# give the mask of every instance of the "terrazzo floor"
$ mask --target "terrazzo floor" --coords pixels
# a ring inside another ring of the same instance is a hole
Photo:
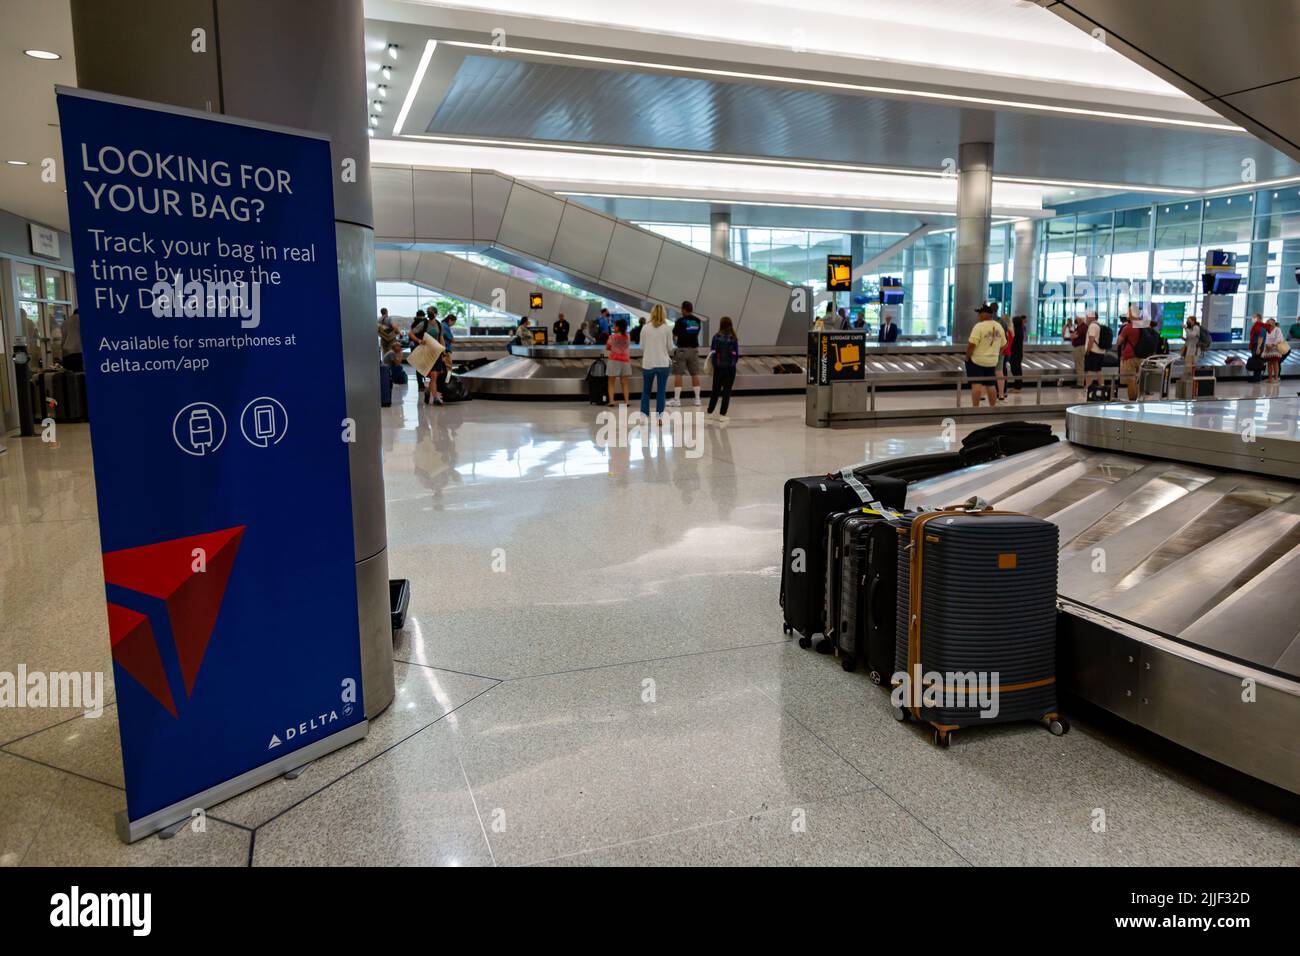
[[[57,446],[13,438],[0,460],[0,669],[104,670],[109,705],[98,719],[55,710],[0,709],[0,865],[569,864],[995,864],[1300,864],[1300,826],[1192,777],[1133,742],[1076,718],[1072,733],[1057,739],[1035,725],[1003,725],[961,735],[940,751],[919,728],[894,723],[883,691],[785,637],[777,604],[782,485],[786,478],[870,458],[938,451],[976,425],[818,431],[803,426],[803,397],[737,398],[729,428],[706,428],[697,447],[600,447],[595,408],[576,403],[477,402],[434,410],[417,404],[412,384],[383,412],[390,571],[413,582],[409,620],[393,641],[398,696],[364,740],[310,764],[296,779],[278,779],[209,809],[207,830],[122,845],[112,819],[125,804],[111,678],[88,436],[85,426],[61,426]]]

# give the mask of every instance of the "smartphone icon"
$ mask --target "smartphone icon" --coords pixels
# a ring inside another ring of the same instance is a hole
[[[254,409],[254,425],[256,438],[267,439],[274,437],[275,432],[274,423],[274,410],[269,406],[260,406]]]

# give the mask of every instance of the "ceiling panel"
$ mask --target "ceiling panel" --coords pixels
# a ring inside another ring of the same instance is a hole
[[[704,152],[748,156],[811,159],[883,166],[939,169],[958,153],[963,109],[955,106],[634,71],[477,56],[466,57],[428,127],[433,133]],[[1254,159],[1259,179],[1300,175],[1300,164],[1251,136],[1020,112],[1002,111],[995,115],[995,171],[1003,175],[1201,188],[1237,182],[1244,158]]]
[[[1300,76],[1300,4],[1293,0],[1157,0],[1067,0],[1062,6],[1072,8],[1124,42],[1132,45],[1217,98]]]

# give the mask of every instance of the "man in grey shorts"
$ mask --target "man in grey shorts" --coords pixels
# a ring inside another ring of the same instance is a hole
[[[689,373],[694,391],[693,405],[701,405],[700,373],[702,364],[699,355],[700,320],[693,315],[693,304],[689,301],[683,301],[681,305],[681,315],[673,327],[673,337],[675,348],[673,363],[673,369],[675,376],[673,397],[667,404],[677,406],[681,404],[680,397],[683,381],[683,376]]]

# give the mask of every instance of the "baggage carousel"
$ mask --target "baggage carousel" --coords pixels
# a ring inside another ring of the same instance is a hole
[[[1300,794],[1300,483],[1300,400],[1292,398],[1077,406],[1067,412],[1067,441],[909,486],[908,506],[944,506],[978,495],[998,507],[1048,518],[1060,527],[1059,603],[1063,628],[1058,673],[1065,689],[1131,722],[1222,763]]]
[[[586,397],[586,373],[593,360],[604,356],[604,347],[560,345],[522,347],[515,345],[503,357],[463,374],[472,393],[479,397],[533,399]],[[965,346],[945,341],[921,340],[880,345],[868,341],[863,358],[866,378],[875,382],[878,389],[950,388],[964,377]],[[806,384],[806,348],[776,346],[748,348],[743,345],[734,392],[802,392]],[[1069,345],[1059,344],[1028,344],[1024,353],[1023,370],[1027,375],[1070,380],[1075,374],[1073,350]],[[1243,364],[1249,353],[1244,348],[1224,346],[1212,349],[1201,367],[1212,369],[1217,379],[1234,379],[1248,376]],[[1293,350],[1283,368],[1283,375],[1300,375],[1300,349]],[[632,394],[640,394],[639,347],[633,347]],[[1181,363],[1174,363],[1173,379],[1181,374]],[[701,376],[707,388],[709,375]]]

